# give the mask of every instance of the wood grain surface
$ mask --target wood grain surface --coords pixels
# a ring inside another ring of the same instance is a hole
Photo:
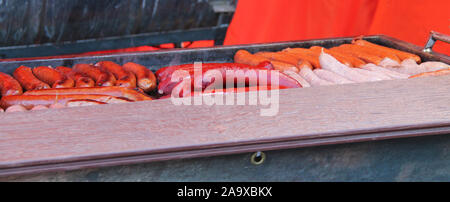
[[[25,172],[27,167],[31,168],[46,165],[48,170],[52,164],[65,163],[72,163],[69,169],[76,169],[90,166],[76,163],[118,157],[118,162],[103,165],[127,163],[124,158],[140,158],[146,155],[156,160],[177,158],[181,155],[166,156],[171,153],[185,152],[183,158],[195,155],[195,151],[212,150],[215,155],[265,149],[298,147],[316,141],[331,139],[321,144],[329,144],[353,141],[371,140],[401,137],[406,134],[411,136],[448,133],[450,124],[450,76],[435,77],[318,87],[280,90],[279,113],[275,116],[260,116],[260,110],[268,106],[231,105],[174,106],[171,99],[107,105],[0,114],[0,175],[16,170]],[[90,165],[101,166],[98,162]]]

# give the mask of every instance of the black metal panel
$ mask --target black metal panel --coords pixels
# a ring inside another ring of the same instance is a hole
[[[0,58],[35,57],[78,53],[93,51],[131,47],[142,45],[158,45],[164,43],[178,43],[183,41],[206,40],[216,40],[216,44],[222,44],[229,23],[234,11],[217,9],[217,1],[225,5],[235,6],[237,1],[217,0],[112,0],[19,0],[5,0],[0,2],[0,48]]]
[[[450,181],[450,135],[429,136],[346,144],[271,151],[265,152],[266,160],[260,165],[250,164],[251,153],[232,155],[167,161],[130,165],[62,172],[54,172],[31,175],[3,177],[0,181]]]

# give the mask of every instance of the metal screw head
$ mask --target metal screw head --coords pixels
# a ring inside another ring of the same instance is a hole
[[[265,161],[266,157],[265,153],[264,153],[260,151],[253,153],[250,159],[250,162],[255,165],[259,165],[263,163]]]

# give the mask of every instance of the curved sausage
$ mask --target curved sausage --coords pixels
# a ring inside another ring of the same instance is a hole
[[[348,44],[343,44],[337,47],[330,48],[330,50],[343,53],[353,55],[351,56],[357,57],[364,61],[368,63],[373,63],[377,65],[384,59],[380,57],[373,54],[368,53],[360,50],[356,45]]]
[[[253,70],[257,77],[260,71],[267,71],[269,76],[272,72],[275,74],[280,75],[279,79],[280,85],[289,85],[286,87],[302,87],[299,83],[290,77],[279,72],[275,70],[269,70],[265,67],[264,63],[269,63],[266,61],[257,66],[253,66],[244,64],[236,63],[204,63],[201,70],[203,75],[208,71],[213,70],[219,71],[225,76],[227,70],[231,73],[235,74],[239,71],[242,73],[254,73],[248,70]],[[192,78],[194,77],[194,64],[190,64],[188,65],[183,65],[182,67],[187,73],[186,75],[182,75],[176,80],[172,80],[172,76],[180,72],[174,71],[180,69],[179,66],[175,66],[163,67],[167,70],[161,73],[172,72],[166,75],[166,78],[160,81],[158,87],[158,92],[161,94],[170,94],[172,91],[172,89],[185,79]],[[249,77],[245,78],[241,77],[240,79],[245,79],[247,82],[250,78]],[[256,76],[250,79],[258,79]],[[239,76],[244,76],[243,74]]]
[[[54,88],[69,88],[74,86],[75,84],[74,80],[66,76],[62,73],[54,69],[47,66],[41,66],[33,68],[33,72],[36,77],[40,80],[48,84]]]
[[[290,55],[284,54],[280,52],[258,52],[254,55],[264,57],[269,59],[274,60],[281,62],[287,63],[293,65],[297,65],[299,60],[299,59]]]
[[[156,78],[152,71],[145,67],[145,66],[131,62],[128,62],[123,65],[124,70],[130,72],[131,72],[136,76],[137,82],[138,87],[145,91],[146,92],[150,92],[157,88],[157,83]]]
[[[95,81],[89,77],[82,75],[84,74],[74,72],[71,68],[62,66],[59,66],[54,69],[62,73],[66,76],[72,79],[75,83],[75,87],[91,87],[95,86]]]
[[[108,95],[118,97],[123,97],[135,101],[152,100],[151,98],[135,90],[130,89],[117,86],[113,86],[109,87],[101,87],[79,88],[75,88],[53,89],[48,89],[28,91],[23,95],[63,95],[84,94]]]
[[[347,46],[351,46],[356,50],[360,51],[373,55],[377,56],[383,59],[386,58],[388,58],[399,63],[401,62],[400,58],[395,54],[393,52],[389,51],[380,50],[380,49],[368,46],[363,46],[355,44],[344,44]]]
[[[260,65],[263,61],[268,61],[273,65],[274,69],[278,70],[283,72],[288,70],[291,71],[298,72],[298,68],[294,65],[283,62],[278,61],[266,58],[262,56],[251,54],[250,52],[241,49],[236,52],[234,57],[234,61],[235,63],[239,63],[251,65],[256,66]]]
[[[16,80],[20,83],[25,90],[45,89],[50,87],[49,85],[41,81],[35,77],[31,69],[31,68],[24,66],[20,66],[14,71],[13,75]]]
[[[313,46],[309,49],[317,54],[319,54],[323,51],[322,50],[326,53],[329,54],[335,58],[340,62],[350,67],[359,67],[367,63],[358,58],[351,55],[338,52],[327,49],[317,46]]]
[[[23,93],[22,87],[21,86],[19,82],[11,76],[2,72],[0,72],[0,90],[1,96],[15,95],[19,95]]]
[[[116,80],[116,84],[114,85],[132,89],[136,88],[136,78],[134,74],[129,72],[125,71],[123,67],[113,62],[109,61],[101,61],[95,64],[95,66],[99,67],[101,70],[112,73],[115,76]]]
[[[312,51],[308,49],[304,48],[287,48],[281,51],[284,53],[294,57],[298,59],[299,63],[301,61],[306,61],[310,63],[314,68],[321,68],[320,63],[318,58],[319,56],[319,54]]]
[[[133,102],[130,100],[125,98],[121,98],[107,95],[101,95],[79,94],[75,94],[71,95],[15,95],[2,97],[0,104],[1,108],[7,108],[13,105],[23,105],[26,109],[30,109],[37,105],[49,106],[56,103],[60,104],[65,106],[68,101],[72,100],[87,99],[108,103],[122,103]]]
[[[115,78],[111,73],[103,71],[93,65],[87,64],[75,64],[72,69],[75,73],[79,73],[83,75],[87,76],[91,78],[95,81],[97,86],[114,86],[116,80]]]

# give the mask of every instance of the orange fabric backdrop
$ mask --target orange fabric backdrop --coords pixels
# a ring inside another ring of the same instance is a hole
[[[226,36],[225,45],[269,42],[320,38],[380,34],[385,34],[420,46],[424,45],[428,37],[429,31],[433,30],[450,35],[450,1],[446,0],[239,0],[234,17],[231,23]],[[434,50],[450,55],[450,44],[437,43]]]

